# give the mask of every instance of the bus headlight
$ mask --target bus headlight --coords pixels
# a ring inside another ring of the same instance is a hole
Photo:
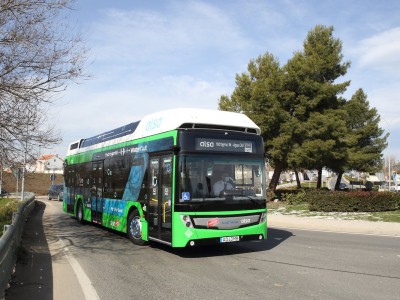
[[[261,215],[259,223],[261,223],[265,222],[266,218],[266,214],[264,211]]]

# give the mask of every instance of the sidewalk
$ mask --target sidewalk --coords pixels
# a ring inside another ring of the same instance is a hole
[[[52,299],[53,295],[53,288],[52,284],[53,280],[51,257],[43,227],[42,220],[44,212],[44,207],[36,202],[35,206],[27,220],[24,226],[24,231],[21,238],[21,244],[17,259],[17,263],[10,287],[5,293],[5,299]]]
[[[400,237],[400,223],[386,222],[374,222],[355,220],[341,220],[318,217],[299,217],[291,215],[284,215],[276,213],[267,214],[267,221],[268,227],[286,228],[307,230],[320,231],[334,232],[356,234],[362,234],[386,236]]]
[[[22,236],[20,251],[10,287],[5,293],[5,300],[21,299],[40,300],[50,300],[85,299],[77,277],[67,259],[63,250],[64,246],[54,241],[54,238],[45,230],[52,226],[44,220],[45,209],[49,209],[44,202],[39,200],[36,204],[25,224]]]

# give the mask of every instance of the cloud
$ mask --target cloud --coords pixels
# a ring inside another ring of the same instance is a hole
[[[398,112],[398,103],[399,103],[398,99],[399,89],[398,85],[389,85],[389,84],[383,87],[377,88],[370,91],[368,98],[372,100],[380,115],[382,120],[385,125],[384,127],[388,126],[393,129],[394,128],[400,128],[400,116]]]
[[[125,84],[111,88],[103,85],[102,81],[92,83],[90,87],[82,85],[71,87],[66,98],[61,100],[67,104],[59,108],[63,115],[68,117],[59,119],[58,124],[59,128],[67,128],[69,132],[74,132],[78,135],[72,138],[73,140],[86,137],[89,135],[108,130],[140,119],[146,114],[165,109],[176,107],[191,107],[216,109],[219,97],[231,87],[225,81],[208,81],[203,78],[197,78],[189,75],[179,76],[169,75],[153,80],[128,75],[124,77]]]
[[[378,34],[360,41],[359,45],[354,49],[353,56],[355,57],[359,56],[358,61],[359,66],[363,68],[374,68],[374,69],[397,74],[400,67],[400,27],[397,27],[384,31]]]
[[[78,4],[86,9],[83,19],[88,27],[87,42],[91,49],[92,61],[89,72],[93,75],[93,79],[77,86],[70,86],[62,101],[65,105],[57,108],[58,126],[64,133],[64,144],[60,146],[60,154],[64,154],[69,143],[77,139],[91,136],[142,118],[146,114],[173,107],[216,108],[219,95],[232,93],[235,83],[235,74],[245,72],[249,61],[268,51],[280,59],[281,64],[285,64],[295,51],[302,49],[302,43],[308,31],[317,24],[334,25],[340,39],[345,32],[347,39],[346,45],[350,45],[349,59],[353,62],[349,75],[355,90],[360,87],[365,90],[373,106],[377,108],[384,119],[396,118],[392,123],[392,129],[397,128],[396,105],[399,85],[397,71],[400,65],[399,51],[400,42],[398,22],[392,22],[386,17],[388,9],[377,9],[383,4],[371,4],[366,11],[364,2],[348,6],[347,2],[314,4],[304,1],[285,0],[276,2],[258,0],[240,1],[171,1],[131,3],[100,1],[94,6],[83,1]],[[384,24],[371,28],[370,16],[375,16],[373,24]],[[391,27],[392,29],[373,35],[376,31]],[[396,10],[391,10],[394,20],[398,20]]]
[[[170,72],[184,66],[190,67],[190,63],[198,63],[204,66],[206,61],[216,57],[222,58],[227,55],[232,55],[236,52],[246,48],[250,42],[241,32],[239,27],[221,9],[205,3],[197,2],[180,2],[180,5],[170,6],[167,12],[162,12],[150,10],[124,10],[112,9],[103,11],[103,21],[92,24],[92,42],[94,46],[96,60],[112,63],[124,61],[125,65],[129,64],[134,71],[155,71]]]
[[[88,42],[94,59],[89,71],[93,76],[92,80],[76,86],[70,86],[68,92],[61,101],[66,104],[53,110],[53,116],[62,115],[55,124],[63,131],[64,141],[57,149],[63,154],[69,143],[81,138],[85,138],[140,119],[146,114],[175,107],[192,107],[216,109],[220,95],[231,92],[234,81],[236,70],[231,61],[237,61],[241,65],[243,60],[237,57],[250,46],[251,40],[245,37],[237,23],[224,10],[210,4],[194,1],[169,3],[162,11],[139,8],[134,6],[130,9],[105,9],[101,11],[101,17],[89,24]]]

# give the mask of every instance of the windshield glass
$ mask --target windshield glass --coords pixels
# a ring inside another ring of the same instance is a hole
[[[265,193],[264,164],[262,159],[251,159],[240,156],[199,155],[186,155],[180,157],[179,172],[179,203],[232,201],[252,201],[265,199]]]

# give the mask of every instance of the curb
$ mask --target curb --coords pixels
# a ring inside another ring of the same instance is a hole
[[[356,220],[349,220],[331,219],[319,217],[300,217],[291,215],[271,214],[267,214],[267,221],[268,227],[274,227],[295,229],[317,231],[332,232],[354,234],[359,234],[383,236],[400,237],[400,223],[390,222],[375,222]]]

